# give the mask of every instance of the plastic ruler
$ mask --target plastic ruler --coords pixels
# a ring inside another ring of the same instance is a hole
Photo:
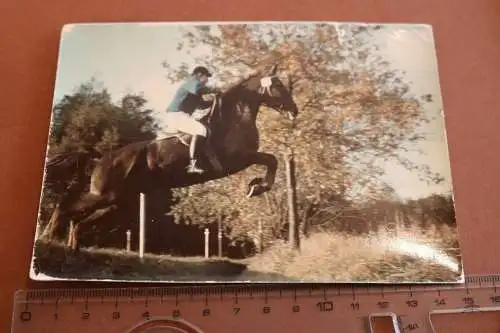
[[[466,333],[479,332],[500,332],[500,288],[500,276],[471,276],[466,278],[466,284],[426,285],[306,285],[302,284],[270,285],[217,285],[123,288],[104,288],[25,290],[15,293],[11,333],[73,332],[132,333],[203,332],[207,333],[244,332],[260,333],[275,332],[329,332],[353,333],[370,332],[411,332]]]

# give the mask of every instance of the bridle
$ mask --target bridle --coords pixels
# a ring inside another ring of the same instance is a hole
[[[259,94],[264,96],[266,94],[270,96],[271,98],[275,98],[271,92],[271,88],[273,83],[272,81],[275,76],[266,76],[262,78],[261,77],[259,91],[258,89]],[[284,103],[279,103],[279,105],[278,106],[269,104],[270,103],[263,102],[263,104],[274,109],[275,109],[282,114],[286,111]],[[289,117],[291,117],[290,114]]]

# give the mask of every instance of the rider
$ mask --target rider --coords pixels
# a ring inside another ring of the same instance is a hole
[[[167,108],[167,126],[175,128],[192,136],[190,147],[190,164],[188,167],[188,173],[202,173],[205,171],[197,166],[197,156],[207,136],[207,131],[206,127],[192,116],[193,112],[198,108],[204,109],[211,106],[212,102],[204,100],[203,96],[218,91],[215,89],[211,89],[206,86],[207,82],[212,75],[205,66],[196,66],[191,74],[178,88],[170,104]]]

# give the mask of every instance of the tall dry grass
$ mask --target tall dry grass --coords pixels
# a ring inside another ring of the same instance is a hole
[[[353,236],[346,233],[317,233],[302,239],[299,252],[290,249],[289,245],[282,242],[276,243],[264,252],[254,257],[249,263],[248,270],[264,273],[277,274],[296,280],[348,282],[356,281],[365,282],[421,282],[458,280],[461,276],[461,268],[456,229],[448,226],[437,227],[433,225],[425,229],[415,226],[407,228],[401,225],[396,225],[392,230],[380,229],[375,232],[360,236]]]

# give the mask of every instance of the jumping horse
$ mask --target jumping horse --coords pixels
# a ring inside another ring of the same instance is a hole
[[[104,155],[98,160],[91,174],[89,191],[78,198],[57,206],[42,235],[50,241],[57,227],[69,227],[67,246],[74,251],[78,250],[77,236],[79,225],[94,221],[99,217],[117,208],[119,200],[126,195],[136,195],[162,189],[169,189],[190,186],[225,177],[239,172],[253,165],[261,165],[267,168],[264,178],[255,178],[248,184],[247,197],[253,197],[270,190],[274,184],[278,161],[274,155],[259,151],[259,133],[256,122],[259,109],[263,105],[278,112],[293,121],[298,113],[298,108],[292,97],[291,86],[287,86],[276,76],[278,65],[274,65],[269,71],[257,71],[222,92],[214,100],[215,104],[205,120],[209,135],[206,141],[202,162],[205,172],[201,174],[191,174],[186,171],[189,161],[188,147],[191,136],[181,133],[174,133],[148,141],[143,141],[130,144]]]

